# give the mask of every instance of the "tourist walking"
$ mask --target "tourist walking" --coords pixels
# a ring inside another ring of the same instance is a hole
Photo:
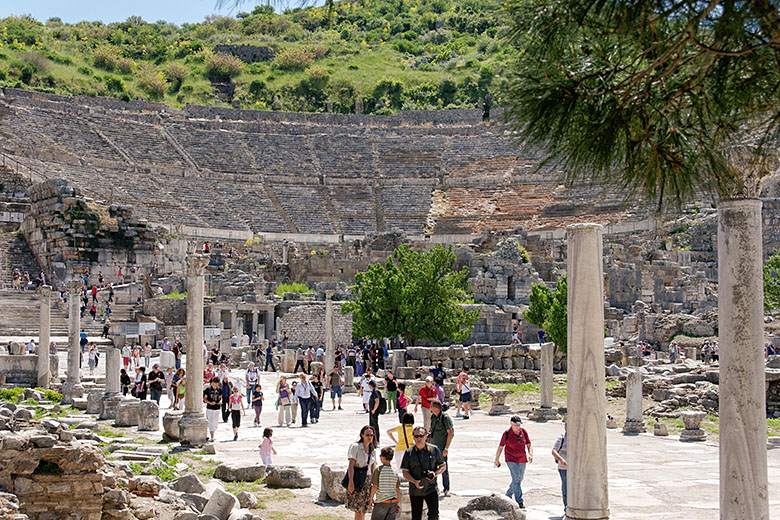
[[[108,337],[111,324],[109,317],[104,321],[103,326],[103,328],[101,336],[101,338],[108,338]]]
[[[173,408],[175,400],[175,394],[173,386],[173,382],[174,374],[173,367],[168,367],[164,376],[166,393],[169,400],[169,408]]]
[[[370,495],[371,487],[368,482],[368,472],[373,470],[375,463],[374,453],[376,446],[376,438],[372,426],[366,425],[361,428],[358,441],[349,446],[348,453],[348,467],[346,476],[347,486],[345,501],[346,508],[354,512],[354,520],[363,520],[370,506]]]
[[[128,368],[130,364],[130,360],[132,353],[130,348],[128,344],[126,342],[125,344],[122,348],[121,352],[124,368],[126,369]]]
[[[226,423],[230,415],[230,397],[232,393],[232,389],[233,385],[229,381],[228,375],[224,374],[221,379],[220,386],[221,391],[222,395],[221,410],[222,421]],[[214,376],[218,379],[220,379],[219,376]]]
[[[263,437],[260,445],[259,446],[261,459],[264,465],[268,466],[273,464],[272,459],[272,454],[276,455],[277,453],[273,445],[272,437],[273,433],[273,428],[265,428],[263,432]]]
[[[133,361],[134,367],[136,367],[140,366],[140,354],[141,348],[139,344],[134,345],[133,354]]]
[[[263,403],[264,398],[261,385],[257,384],[253,388],[251,395],[251,404],[255,413],[254,424],[255,427],[261,427],[261,415]]]
[[[147,378],[151,399],[159,405],[163,389],[163,385],[165,381],[165,376],[159,368],[159,364],[155,363]]]
[[[401,465],[404,478],[409,482],[409,495],[411,506],[411,520],[422,520],[422,512],[424,502],[427,507],[428,512],[427,516],[428,520],[439,520],[439,501],[437,485],[437,478],[446,468],[446,464],[438,447],[427,443],[428,432],[426,428],[417,426],[413,432],[414,446],[405,451]]]
[[[273,363],[273,345],[270,341],[265,350],[266,355],[264,371],[269,371],[269,365],[272,372],[276,371],[275,367]]]
[[[298,383],[297,381],[292,381],[290,389],[291,411],[291,415],[292,419],[291,423],[294,424],[296,423],[297,415],[299,407],[299,401],[296,395],[296,391]]]
[[[432,399],[438,399],[438,393],[436,389],[433,385],[433,379],[431,376],[427,376],[425,385],[419,390],[417,399],[415,402],[414,413],[418,413],[418,407],[422,407],[423,422],[426,431],[430,431],[430,419],[431,415],[430,408],[430,403]]]
[[[309,345],[306,354],[307,368],[306,372],[311,375],[311,364],[315,361],[315,357],[316,355],[313,346]]]
[[[555,442],[552,451],[553,457],[557,463],[557,467],[561,481],[562,498],[564,509],[567,505],[567,428],[565,420],[564,423],[564,432]]]
[[[399,471],[403,453],[413,445],[414,416],[410,413],[405,413],[403,416],[399,425],[386,431],[387,434],[395,445],[396,456],[393,458],[396,470]]]
[[[469,367],[464,367],[459,374],[457,378],[457,382],[456,386],[458,394],[458,397],[456,401],[456,413],[455,417],[459,418],[463,417],[461,411],[463,406],[460,397],[462,388],[462,384],[463,380],[468,378]]]
[[[383,447],[380,453],[380,457],[381,465],[373,473],[371,479],[371,486],[370,503],[373,508],[371,516],[371,520],[395,520],[397,513],[400,513],[400,480],[397,474],[390,465],[394,455],[393,447]]]
[[[304,363],[305,359],[305,355],[302,344],[299,344],[296,350],[296,364],[294,368],[293,375],[297,372],[298,367],[300,367],[302,372],[306,373],[306,371]]]
[[[448,466],[448,460],[449,448],[454,437],[454,432],[452,419],[443,411],[441,402],[437,401],[431,401],[431,428],[429,442],[439,448],[442,454],[443,459],[447,466],[442,474],[442,480],[443,496],[448,497],[450,489],[450,482]]]
[[[322,407],[322,402],[324,394],[323,385],[321,381],[321,377],[319,374],[311,375],[311,386],[313,387],[312,400],[312,406],[310,412],[311,422],[315,423],[319,422],[320,411]]]
[[[220,386],[219,378],[213,377],[208,385],[203,392],[203,401],[206,405],[206,415],[208,422],[208,428],[211,442],[215,440],[215,433],[218,427],[219,418],[222,401],[222,390]]]
[[[147,393],[147,378],[145,374],[145,367],[136,367],[136,374],[134,379],[133,396],[141,400],[145,400]]]
[[[398,389],[396,380],[391,369],[386,370],[385,382],[387,406],[387,413],[398,410]]]
[[[381,394],[377,389],[376,381],[369,381],[369,387],[371,391],[368,404],[369,408],[369,425],[374,428],[375,438],[379,438],[379,416],[384,410],[382,408],[382,398]],[[384,408],[386,409],[386,403]]]
[[[533,463],[533,453],[530,439],[527,432],[522,426],[522,419],[518,416],[513,416],[510,420],[510,428],[503,433],[496,453],[494,463],[496,467],[500,467],[499,459],[501,452],[505,451],[505,460],[510,471],[511,482],[506,494],[510,498],[514,497],[520,508],[525,508],[521,486],[527,463]]]
[[[363,406],[366,414],[370,412],[369,403],[372,391],[369,383],[372,382],[372,378],[371,369],[369,368],[365,373],[363,378],[360,380],[360,384]]]
[[[291,394],[289,386],[287,385],[286,376],[281,376],[277,384],[276,391],[278,396],[277,400],[278,414],[278,426],[289,426],[291,422]]]
[[[470,418],[470,411],[472,395],[471,390],[471,386],[467,372],[463,376],[459,385],[459,394],[458,398],[463,412],[462,417],[465,421]]]
[[[238,432],[240,425],[242,413],[245,413],[245,409],[243,401],[243,395],[239,392],[238,384],[232,388],[232,393],[229,398],[230,411],[234,436],[234,441],[237,441],[238,437]]]
[[[88,357],[89,370],[91,375],[94,374],[94,370],[97,364],[97,347],[92,343],[89,348]]]
[[[406,388],[406,383],[398,383],[398,397],[397,401],[398,405],[398,410],[399,422],[402,422],[404,416],[407,412],[409,403],[409,399],[405,392]]]
[[[250,362],[245,375],[246,389],[246,394],[247,402],[251,402],[251,394],[254,386],[258,384],[259,380],[259,372],[254,363]]]
[[[144,347],[144,366],[148,369],[150,365],[151,361],[151,357],[152,349],[151,345],[147,342]]]
[[[301,427],[308,427],[307,421],[310,416],[310,411],[313,405],[314,388],[308,380],[305,374],[300,374],[300,381],[295,390],[295,395],[300,405],[302,420]]]
[[[335,364],[333,369],[328,378],[328,385],[330,389],[330,397],[332,401],[332,410],[336,410],[336,397],[338,397],[338,409],[342,410],[341,403],[342,405],[342,378],[338,371],[339,365]]]
[[[126,369],[122,368],[120,371],[120,385],[123,396],[127,396],[130,391],[131,382],[132,382],[130,377],[127,373]]]
[[[176,377],[178,377],[178,380],[176,384],[176,399],[177,409],[181,409],[184,405],[186,389],[186,381],[187,383],[186,373],[185,369],[179,368],[176,373]]]

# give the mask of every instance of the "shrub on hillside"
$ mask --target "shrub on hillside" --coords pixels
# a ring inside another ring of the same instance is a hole
[[[239,59],[231,55],[220,53],[208,55],[204,62],[206,76],[213,81],[229,81],[234,77],[238,76],[243,70],[243,62]]]
[[[313,50],[307,47],[291,47],[282,50],[275,56],[273,63],[278,69],[287,70],[300,70],[308,68],[315,59],[315,54]]]
[[[114,92],[124,92],[126,89],[124,82],[120,79],[113,76],[108,75],[104,77],[104,81],[108,90]]]
[[[171,84],[171,88],[172,92],[177,92],[181,86],[188,71],[185,68],[171,62],[165,71],[165,76]]]
[[[37,71],[44,72],[48,70],[48,62],[45,56],[37,52],[33,51],[28,51],[23,53],[19,56],[20,60],[24,62],[29,63],[35,66]]]
[[[165,93],[166,87],[165,79],[161,71],[157,70],[154,66],[148,65],[139,70],[138,83],[139,88],[143,91],[153,100],[158,100],[162,99]]]
[[[108,71],[113,71],[117,66],[120,59],[118,51],[113,46],[107,45],[103,45],[96,48],[93,52],[94,63],[96,67],[104,69]]]

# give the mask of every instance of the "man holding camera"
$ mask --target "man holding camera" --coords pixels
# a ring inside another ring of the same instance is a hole
[[[414,445],[405,451],[401,465],[404,478],[409,482],[409,494],[411,506],[411,520],[422,520],[423,502],[427,505],[428,512],[427,516],[428,520],[439,520],[439,502],[437,484],[437,476],[443,473],[446,467],[442,454],[438,447],[426,442],[428,431],[423,427],[418,427],[413,430]]]

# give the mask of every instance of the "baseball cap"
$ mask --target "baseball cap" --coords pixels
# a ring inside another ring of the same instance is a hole
[[[516,415],[511,417],[510,422],[514,424],[522,424],[522,418]]]
[[[433,381],[433,377],[431,376],[427,376],[426,379],[426,381]]]

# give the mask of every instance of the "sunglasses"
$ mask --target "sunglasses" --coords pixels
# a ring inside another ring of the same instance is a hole
[[[412,436],[415,438],[424,438],[427,436],[425,435],[416,434]]]
[[[365,434],[364,432],[364,436],[373,437],[374,435],[374,434],[370,432],[366,432]]]

